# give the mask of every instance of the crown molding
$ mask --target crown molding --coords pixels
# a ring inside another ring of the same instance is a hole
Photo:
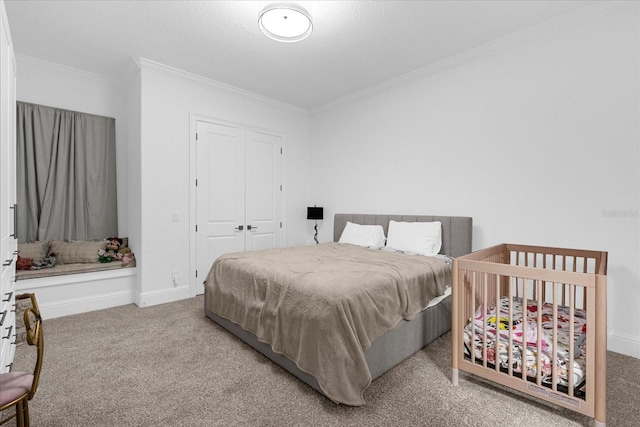
[[[13,45],[8,17],[5,6],[4,1],[0,1],[0,18],[2,22],[0,27],[2,28],[6,38],[9,45],[13,50]]]
[[[270,98],[256,93],[219,82],[199,75],[182,70],[156,62],[145,58],[138,57],[132,59],[136,67],[140,70],[148,71],[187,83],[198,85],[244,99],[247,99],[294,114],[309,117],[309,112],[307,109]],[[129,72],[130,77],[133,74]]]
[[[132,60],[128,61],[123,72],[122,77],[123,84],[128,87],[131,81],[134,77],[140,73],[141,69],[140,63],[136,58],[132,58]]]
[[[640,4],[638,0],[631,1],[597,1],[578,9],[553,18],[538,24],[447,58],[432,64],[401,75],[329,102],[309,110],[312,116],[364,99],[369,98],[396,88],[429,78],[522,45],[589,22]]]
[[[18,68],[21,63],[44,71],[48,73],[54,73],[65,77],[69,77],[76,79],[88,81],[95,84],[96,83],[113,88],[121,89],[123,85],[121,80],[107,76],[55,63],[41,59],[19,54],[15,54]]]

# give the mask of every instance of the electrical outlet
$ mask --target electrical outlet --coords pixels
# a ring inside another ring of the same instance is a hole
[[[172,274],[172,281],[174,285],[174,286],[178,286],[178,273],[177,271],[173,271]]]

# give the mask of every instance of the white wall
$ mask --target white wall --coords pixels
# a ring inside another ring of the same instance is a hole
[[[311,117],[312,155],[311,193],[326,210],[321,230],[321,240],[332,240],[332,217],[335,212],[466,215],[474,217],[474,249],[505,242],[604,250],[609,252],[608,305],[609,349],[640,357],[640,284],[639,211],[640,207],[639,144],[639,14],[636,6],[528,42],[441,73],[341,105],[319,111]]]
[[[190,221],[192,213],[190,195],[193,188],[190,167],[190,149],[191,139],[190,116],[193,114],[271,131],[284,135],[285,240],[287,245],[303,244],[305,240],[309,161],[309,117],[306,111],[265,99],[145,60],[140,60],[141,91],[140,170],[141,257],[138,267],[141,284],[141,293],[138,304],[142,306],[160,303],[191,295],[188,279],[193,276],[194,271],[190,257],[190,238],[193,234]],[[179,285],[175,288],[171,280],[171,271],[178,271]],[[198,287],[207,273],[199,272]],[[173,221],[174,212],[179,217],[178,223]]]
[[[117,211],[120,236],[127,236],[129,232],[128,216],[126,212],[128,188],[126,184],[128,179],[126,127],[127,127],[126,103],[123,85],[118,81],[96,74],[21,55],[16,55],[17,69],[17,100],[37,104],[115,118],[116,122],[116,148],[118,183],[118,206]]]

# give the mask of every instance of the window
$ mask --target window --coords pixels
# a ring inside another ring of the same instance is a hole
[[[97,240],[118,234],[117,212],[115,129],[115,119],[111,118],[22,102],[17,102],[17,169],[18,235],[20,242],[59,240]]]

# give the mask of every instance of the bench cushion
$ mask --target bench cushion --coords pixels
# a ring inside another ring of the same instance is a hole
[[[16,280],[32,279],[46,277],[65,275],[80,273],[86,273],[118,269],[130,267],[134,267],[136,265],[135,261],[124,267],[121,261],[113,261],[109,263],[88,263],[66,264],[56,265],[55,267],[38,270],[16,270]]]

